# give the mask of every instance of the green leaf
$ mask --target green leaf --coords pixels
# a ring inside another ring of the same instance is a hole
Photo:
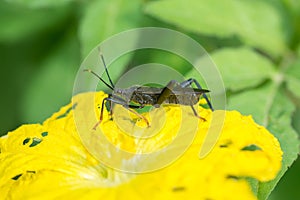
[[[296,15],[295,17],[299,16],[297,17],[299,17],[300,5],[300,1],[296,0],[281,0],[281,1],[289,11],[291,15],[292,14]]]
[[[69,102],[72,96],[72,91],[76,72],[79,67],[79,46],[75,32],[67,34],[61,41],[57,40],[57,46],[49,56],[45,60],[35,74],[33,74],[31,80],[27,85],[27,89],[23,91],[23,98],[21,102],[22,116],[21,115],[23,121],[34,123],[41,122],[48,117],[61,106]]]
[[[292,167],[288,169],[288,170],[280,180],[276,187],[268,198],[268,200],[281,200],[285,199],[289,200],[300,199],[300,194],[298,185],[300,177],[299,175],[300,163],[299,156],[298,159],[293,163]]]
[[[300,98],[300,79],[295,78],[293,77],[289,77],[287,80],[287,86],[290,91],[299,98]]]
[[[300,107],[297,107],[296,111],[295,112],[292,120],[292,124],[295,129],[298,133],[299,135],[300,131]]]
[[[156,49],[144,49],[139,51],[135,51],[135,53],[134,57],[131,62],[132,66],[138,66],[147,63],[158,63],[172,68],[181,74],[184,74],[191,70],[192,66],[191,64],[178,55],[177,55],[173,53],[162,50]],[[166,74],[163,74],[158,71],[156,76],[166,77]],[[175,48],[179,48],[186,47],[180,43],[179,43],[174,42],[179,46]]]
[[[299,60],[297,60],[290,66],[289,67],[286,71],[285,74],[289,76],[289,77],[293,77],[300,80],[300,58],[297,59]]]
[[[261,87],[257,89],[248,90],[230,97],[227,108],[230,110],[237,110],[243,114],[246,115],[252,115],[256,122],[260,124],[266,126],[267,124],[269,111],[271,104],[272,106],[273,99],[277,91],[275,90],[277,90],[274,84],[268,84],[263,87]]]
[[[13,5],[8,4],[0,1],[0,24],[3,26],[0,30],[0,42],[15,42],[15,41],[27,38],[31,38],[35,37],[35,34],[39,33],[44,30],[47,30],[56,25],[62,21],[64,21],[70,13],[70,9],[66,7],[62,8],[48,9],[42,9],[34,10],[19,6]]]
[[[299,59],[291,66],[290,66],[286,72],[285,77],[287,85],[287,87],[296,97],[300,98],[300,59]]]
[[[278,138],[282,149],[284,153],[283,156],[282,169],[274,180],[264,183],[259,183],[258,188],[258,198],[262,200],[266,199],[274,188],[282,176],[295,160],[299,152],[299,141],[297,137],[297,134],[294,130],[291,125],[291,118],[292,114],[295,109],[291,101],[287,98],[285,94],[280,88],[278,83],[269,83],[263,87],[256,89],[250,90],[234,96],[230,98],[229,107],[231,109],[235,109],[239,110],[243,114],[247,115],[251,114],[257,122],[263,125],[268,128],[268,130]]]
[[[244,43],[261,49],[269,53],[277,56],[287,50],[287,36],[289,32],[288,27],[283,28],[282,24],[288,24],[288,20],[282,17],[279,9],[268,2],[256,0],[252,1],[246,0],[242,1],[238,0],[231,0],[223,1],[213,0],[209,1],[203,0],[190,0],[188,4],[185,0],[161,0],[157,1],[149,2],[146,7],[145,12],[164,21],[174,24],[187,30],[203,34],[221,37],[227,37],[238,36]]]
[[[283,92],[279,92],[274,99],[273,104],[270,110],[269,117],[269,122],[267,127],[270,131],[272,133],[277,137],[280,142],[281,147],[284,153],[283,157],[282,166],[281,170],[275,179],[269,182],[259,184],[258,197],[261,200],[267,199],[271,192],[274,188],[280,179],[296,159],[298,157],[299,149],[299,140],[296,131],[292,128],[291,123],[291,116],[295,108],[288,98],[285,96]]]
[[[141,0],[133,0],[129,2],[124,0],[112,0],[108,1],[94,1],[89,4],[85,11],[85,15],[81,21],[79,33],[82,46],[82,52],[83,58],[97,45],[114,34],[124,31],[129,29],[138,27],[139,18],[141,17],[141,9],[140,11],[141,4]]]
[[[257,53],[248,48],[226,48],[212,53],[211,56],[213,60],[216,64],[221,74],[226,88],[234,91],[256,86],[261,83],[273,76],[275,67],[269,60]]]
[[[6,0],[6,2],[18,4],[27,6],[32,8],[45,7],[58,6],[62,6],[76,0],[54,0],[56,1],[50,0]]]

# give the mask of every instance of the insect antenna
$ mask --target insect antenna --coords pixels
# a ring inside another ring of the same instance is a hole
[[[98,48],[99,54],[101,58],[103,64],[105,68],[105,71],[108,77],[110,83],[113,88],[114,88],[114,85],[112,81],[108,72],[108,71],[104,58],[103,54],[99,46]]]
[[[114,85],[112,86],[110,85],[104,80],[96,73],[90,69],[85,69],[82,71],[87,72],[89,72],[96,76],[99,80],[100,80],[108,87],[112,90],[114,90]]]

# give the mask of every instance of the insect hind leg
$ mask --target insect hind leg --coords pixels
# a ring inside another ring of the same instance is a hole
[[[153,106],[158,107],[173,93],[172,90],[178,86],[180,86],[180,83],[175,80],[171,80],[163,89],[159,96],[157,101],[155,105]]]
[[[206,121],[206,119],[200,116],[199,115],[196,111],[193,105],[190,105],[190,106],[193,111],[194,115],[200,119],[203,119],[201,120]]]
[[[191,78],[187,80],[182,82],[181,84],[180,82],[181,87],[185,88],[192,85],[194,83],[195,83],[198,89],[203,89],[199,83],[196,79]],[[204,97],[208,105],[213,112],[214,110],[214,109],[210,101],[205,93],[203,93],[203,97]]]

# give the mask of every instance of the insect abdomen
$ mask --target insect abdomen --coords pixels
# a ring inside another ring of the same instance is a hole
[[[199,100],[200,96],[195,94],[190,94],[186,95],[171,95],[166,99],[164,103],[167,104],[172,104],[189,105],[194,105],[199,102]]]

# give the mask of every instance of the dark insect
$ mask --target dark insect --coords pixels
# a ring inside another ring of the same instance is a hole
[[[105,63],[104,56],[99,49],[101,59],[105,68],[105,71],[109,80],[110,84],[109,84],[93,71],[88,69],[83,70],[93,74],[103,82],[106,86],[110,88],[113,92],[103,99],[101,107],[100,118],[96,125],[93,127],[94,131],[103,119],[103,110],[105,106],[105,101],[110,102],[110,113],[112,116],[112,103],[120,104],[121,105],[128,110],[144,120],[145,120],[149,128],[150,125],[148,121],[145,117],[134,110],[135,109],[140,109],[148,105],[158,107],[162,104],[172,104],[189,105],[193,111],[194,115],[199,118],[201,118],[198,114],[193,106],[198,103],[201,95],[206,99],[208,105],[212,111],[214,110],[210,101],[205,93],[210,91],[202,88],[198,81],[192,78],[182,82],[181,83],[175,80],[171,80],[165,87],[161,88],[152,87],[146,86],[135,86],[128,88],[124,89],[116,88],[115,87],[109,75],[107,67]],[[189,87],[194,83],[198,88],[193,88]]]

